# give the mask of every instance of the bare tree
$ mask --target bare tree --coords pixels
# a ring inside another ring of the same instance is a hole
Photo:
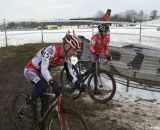
[[[104,14],[104,12],[100,10],[95,14],[95,18],[102,18]]]
[[[127,10],[125,13],[126,20],[130,22],[136,22],[137,20],[137,12],[134,10]]]
[[[152,10],[150,14],[150,18],[153,20],[157,18],[158,18],[158,11],[156,10]]]
[[[12,29],[10,28],[15,28],[16,27],[16,23],[14,22],[9,22],[7,26],[7,28]]]
[[[149,15],[151,17],[152,15],[152,18],[155,17],[157,18],[158,16],[158,11],[154,10],[151,14],[153,15],[146,14],[143,10],[140,10],[138,13],[136,10],[127,10],[124,12],[118,13],[111,16],[111,21],[118,21],[133,22],[140,22],[148,20]],[[104,12],[102,11],[98,11],[94,17],[95,18],[97,19],[95,20],[103,20],[101,19],[104,14]]]
[[[111,20],[114,21],[119,21],[119,14],[113,14],[115,15],[111,16]]]
[[[137,15],[138,17],[137,21],[138,20],[140,22],[145,21],[147,19],[147,15],[145,14],[143,10],[140,10]]]

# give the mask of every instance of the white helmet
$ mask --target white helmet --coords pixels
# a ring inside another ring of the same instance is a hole
[[[81,45],[82,43],[79,37],[75,36],[77,35],[66,34],[66,35],[63,39],[64,44],[68,44],[73,48],[81,49]]]

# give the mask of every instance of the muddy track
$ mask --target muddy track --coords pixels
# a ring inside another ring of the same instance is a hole
[[[83,115],[89,125],[91,130],[160,130],[160,104],[157,102],[151,102],[140,100],[130,101],[128,97],[121,96],[117,94],[114,99],[107,104],[101,104],[93,102],[88,96],[82,96],[80,99],[73,101],[70,97],[66,97],[64,101],[66,105],[74,109]],[[21,91],[30,91],[30,88],[26,86],[25,80],[23,74],[23,69],[25,64],[34,54],[38,49],[45,45],[26,45],[26,46],[3,48],[0,49],[0,130],[16,130],[12,124],[10,120],[10,110],[13,96],[16,92]]]

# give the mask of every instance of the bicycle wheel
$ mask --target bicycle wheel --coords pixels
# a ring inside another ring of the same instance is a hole
[[[18,130],[31,130],[34,126],[34,120],[33,122],[34,117],[33,119],[34,111],[33,106],[29,105],[26,105],[26,103],[27,99],[28,99],[26,94],[22,92],[20,92],[16,94],[13,99],[12,108],[12,120],[17,129]]]
[[[75,112],[68,108],[66,108],[62,110],[63,112],[62,111],[61,116],[62,122],[60,126],[60,123],[57,112],[55,112],[53,117],[50,121],[49,125],[48,130],[62,130],[61,128],[63,125],[63,130],[89,130],[89,129],[86,123],[82,117],[81,116],[81,115]]]
[[[113,97],[116,91],[116,83],[112,75],[108,71],[104,70],[100,70],[99,69],[98,74],[93,73],[90,77],[88,81],[88,90],[90,97],[94,100],[98,102],[105,103],[111,100]]]

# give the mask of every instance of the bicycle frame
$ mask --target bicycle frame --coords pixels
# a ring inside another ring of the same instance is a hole
[[[56,106],[58,102],[58,99],[61,97],[57,97],[57,98],[52,104],[50,107],[43,116],[38,122],[40,125],[43,121],[44,123],[44,121],[53,110]],[[42,93],[45,95],[51,96],[55,96],[55,94],[51,93]]]
[[[50,107],[43,116],[38,122],[38,124],[42,124],[51,112],[53,112],[55,107],[56,107],[56,110],[58,115],[58,119],[60,123],[61,130],[64,130],[65,126],[64,128],[64,122],[66,124],[67,128],[69,128],[69,124],[67,120],[62,120],[65,119],[66,119],[66,115],[63,115],[62,112],[63,108],[61,96],[58,96],[55,101],[54,101]],[[52,96],[55,94],[51,93],[42,93],[45,95]]]
[[[97,76],[98,72],[99,68],[100,70],[99,62],[99,58],[97,58],[95,63],[92,63],[92,66],[85,72],[83,76],[82,77],[81,71],[81,67],[79,61],[78,64],[79,71],[78,74],[79,72],[81,82],[83,82],[84,83],[88,77],[89,77],[91,73],[95,73]]]
[[[61,96],[57,96],[59,97],[56,97],[56,99],[51,105],[43,116],[42,119],[41,117],[39,121],[36,116],[34,119],[34,122],[40,126],[45,122],[45,120],[49,115],[50,114],[55,110],[54,108],[56,108],[57,113],[58,115],[58,119],[60,123],[61,130],[64,130],[64,122],[68,129],[69,127],[67,120],[64,119],[67,119],[65,114],[62,114],[63,107],[62,102]],[[55,97],[55,94],[53,93],[43,93],[44,95],[51,96]],[[20,113],[22,109],[26,106],[26,103],[22,105],[18,111],[18,113]],[[33,107],[34,107],[34,113],[36,113],[35,109],[36,105],[36,102]]]
[[[64,130],[65,127],[64,124],[67,126],[68,130],[70,130],[69,125],[68,119],[67,121],[66,118],[67,120],[67,115],[66,114],[62,114],[62,109],[63,111],[62,107],[63,109],[62,104],[61,97],[60,96],[56,99],[58,99],[57,102],[56,110],[57,110],[58,117],[60,124],[61,130]],[[64,119],[66,120],[63,120]],[[64,121],[65,121],[65,122],[64,123]]]

